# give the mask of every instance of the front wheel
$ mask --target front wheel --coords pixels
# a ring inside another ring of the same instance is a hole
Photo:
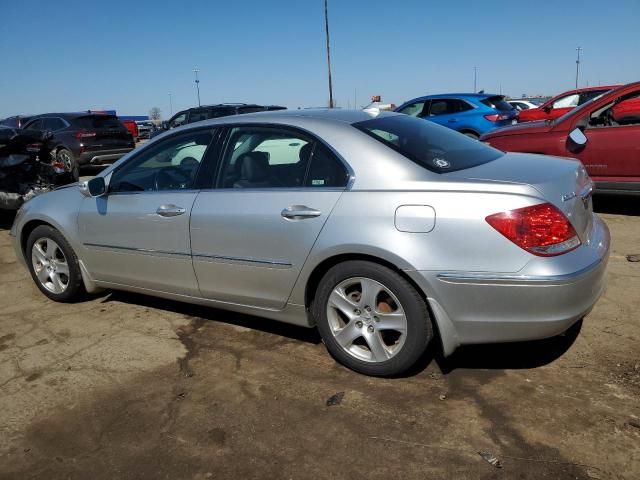
[[[472,132],[465,132],[462,134],[470,138],[477,140],[479,140],[480,137],[476,134]]]
[[[47,225],[41,225],[34,229],[28,237],[26,253],[29,269],[33,279],[40,291],[52,300],[59,302],[70,302],[78,299],[84,291],[79,263],[74,251],[59,231]]]
[[[424,353],[433,336],[432,324],[425,301],[410,283],[393,270],[375,263],[364,261],[348,261],[332,267],[321,280],[313,303],[313,313],[321,336],[328,350],[340,363],[357,372],[374,376],[396,376],[411,368]]]

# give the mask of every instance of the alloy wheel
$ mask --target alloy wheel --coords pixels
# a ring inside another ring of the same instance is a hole
[[[69,284],[69,266],[66,258],[61,248],[55,241],[50,238],[39,238],[33,245],[31,255],[33,270],[41,285],[49,291],[55,294],[61,294],[66,290]]]
[[[403,347],[407,334],[407,319],[403,307],[392,291],[381,283],[366,277],[352,277],[341,282],[332,290],[327,303],[327,317],[330,329],[337,343],[349,354],[359,360],[374,363],[384,362],[394,357]]]

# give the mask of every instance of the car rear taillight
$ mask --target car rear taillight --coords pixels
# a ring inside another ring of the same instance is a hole
[[[574,228],[562,212],[550,203],[544,203],[487,216],[485,220],[501,234],[521,248],[537,256],[556,256],[570,251],[580,246],[581,242]]]
[[[75,134],[75,137],[78,139],[94,137],[96,136],[96,132],[80,131]]]
[[[511,118],[510,114],[487,114],[489,115],[484,115],[484,118],[490,121],[495,122],[503,120],[507,120]]]

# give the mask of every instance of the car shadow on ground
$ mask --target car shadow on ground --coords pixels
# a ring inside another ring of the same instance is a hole
[[[239,326],[312,344],[318,344],[322,342],[316,328],[308,328],[250,315],[224,310],[165,299],[135,293],[120,291],[112,291],[100,302],[105,303],[114,301],[144,306],[150,308],[160,309],[183,315],[187,318],[219,322],[232,325]]]
[[[446,375],[460,369],[479,370],[505,370],[530,369],[546,365],[561,357],[574,343],[581,329],[582,321],[579,321],[562,335],[542,340],[502,344],[470,345],[459,348],[454,354],[446,358],[442,354],[439,338],[435,338],[421,359],[401,377],[411,377],[419,374],[434,362],[442,374]],[[209,307],[195,305],[128,292],[114,291],[102,299],[103,303],[115,301],[170,311],[192,319],[219,322],[242,327],[316,345],[322,343],[316,328],[307,328],[249,315],[227,311]]]
[[[597,194],[593,198],[593,208],[596,213],[601,213],[634,216],[640,216],[640,196],[634,195],[619,195]]]

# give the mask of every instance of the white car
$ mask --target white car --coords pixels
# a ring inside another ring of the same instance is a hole
[[[520,111],[525,110],[538,108],[538,105],[535,104],[530,101],[526,100],[509,100],[508,103],[512,105],[515,108]]]

